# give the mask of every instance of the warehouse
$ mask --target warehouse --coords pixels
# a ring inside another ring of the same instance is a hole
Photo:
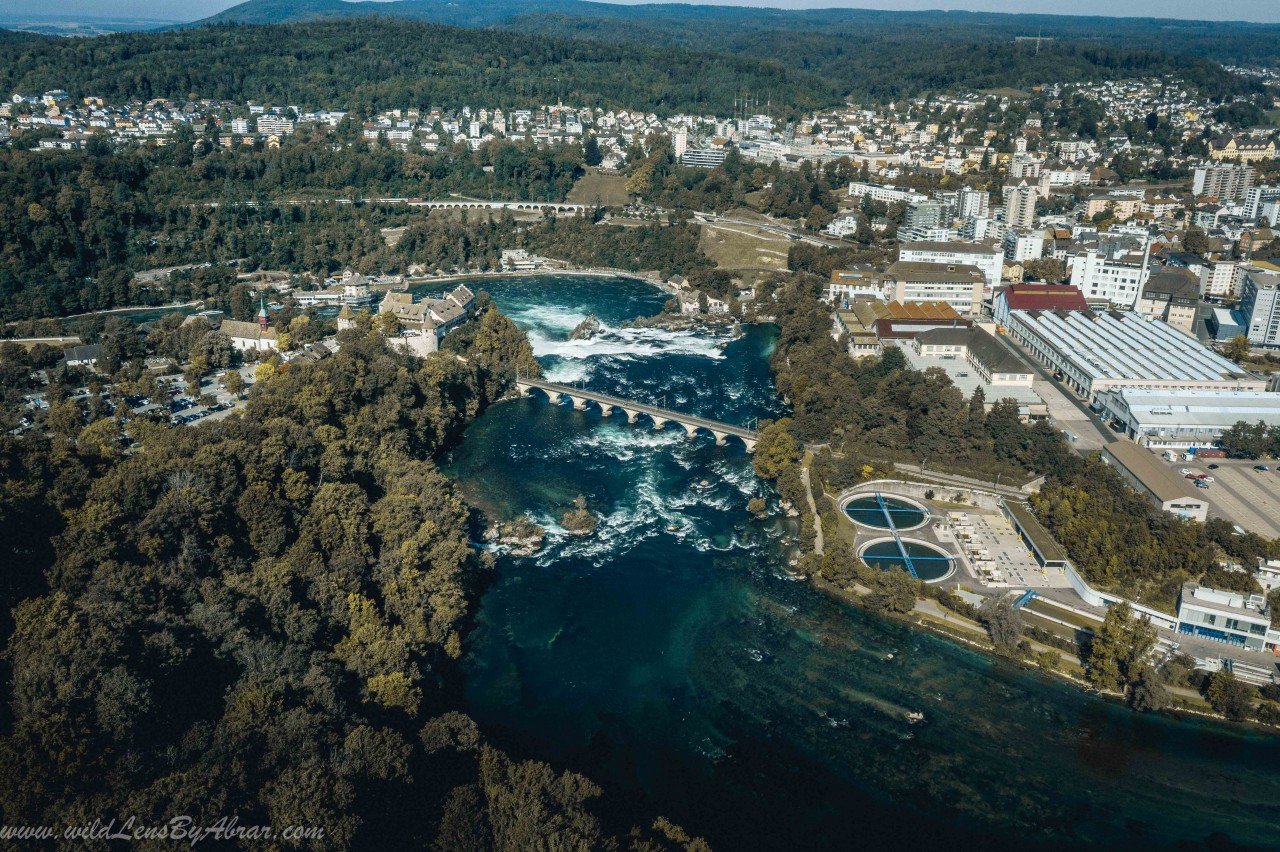
[[[1267,383],[1166,324],[1133,312],[1105,311],[1014,311],[1009,312],[1007,333],[1056,374],[1057,378],[1096,407],[1096,395],[1112,388],[1144,388],[1168,391],[1189,390],[1263,391]]]
[[[1155,450],[1217,447],[1221,434],[1241,420],[1252,424],[1261,421],[1270,426],[1280,426],[1280,394],[1254,391],[1184,391],[1180,392],[1127,388],[1116,388],[1097,394],[1101,416],[1137,443]]]

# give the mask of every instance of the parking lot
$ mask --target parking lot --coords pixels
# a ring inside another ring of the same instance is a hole
[[[1215,478],[1208,489],[1195,489],[1195,495],[1210,502],[1210,516],[1227,519],[1247,530],[1269,537],[1280,537],[1280,475],[1274,462],[1226,459],[1206,459],[1199,462],[1175,462],[1169,465],[1176,472],[1186,469],[1195,474],[1207,474]],[[1256,464],[1266,464],[1270,469],[1265,472],[1254,470]],[[1217,469],[1209,469],[1208,464],[1217,464]]]

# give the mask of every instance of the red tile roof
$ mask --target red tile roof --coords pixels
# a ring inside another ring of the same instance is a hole
[[[1087,304],[1080,290],[1076,287],[1069,285],[1035,284],[1012,284],[1003,291],[1010,310],[1087,310]]]

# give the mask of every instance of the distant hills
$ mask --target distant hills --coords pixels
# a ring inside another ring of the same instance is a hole
[[[60,39],[0,31],[0,91],[34,91],[59,87],[116,98],[200,96],[317,106],[374,107],[485,102],[503,106],[540,100],[653,110],[729,112],[745,98],[786,115],[848,99],[882,101],[951,89],[976,90],[1160,76],[1181,81],[1214,100],[1246,97],[1265,110],[1272,102],[1259,80],[1228,73],[1219,64],[1280,64],[1280,25],[940,12],[895,12],[848,9],[796,10],[684,5],[625,6],[576,0],[398,0],[394,2],[344,2],[340,0],[250,0],[210,18],[152,33],[124,32],[93,39]]]
[[[766,9],[743,6],[671,4],[622,5],[581,0],[397,0],[392,3],[349,3],[343,0],[249,0],[190,26],[208,23],[281,23],[377,16],[469,27],[500,27],[523,33],[723,51],[762,56],[805,68],[821,68],[875,43],[938,45],[944,50],[956,45],[1010,45],[1019,37],[1046,37],[1056,41],[1123,51],[1143,50],[1208,59],[1227,64],[1273,64],[1280,60],[1280,24],[1137,18],[1078,18],[1066,16],[954,12],[890,12],[868,9]]]

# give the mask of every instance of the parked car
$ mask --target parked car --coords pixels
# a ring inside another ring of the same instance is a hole
[[[1183,477],[1190,480],[1195,480],[1197,481],[1201,478],[1197,475],[1192,473],[1188,473]]]
[[[1214,477],[1206,475],[1202,475],[1199,479],[1206,483],[1212,483],[1216,481]]]
[[[1207,483],[1202,480],[1196,480],[1195,483],[1196,487],[1206,489],[1210,487]]]
[[[1257,471],[1265,472],[1269,470],[1268,466],[1264,464],[1254,465],[1253,469]]]
[[[1215,470],[1219,468],[1219,464],[1210,464],[1206,466],[1209,468],[1207,469],[1214,470]]]
[[[1188,475],[1193,474],[1192,470],[1186,468],[1182,468],[1181,470],[1180,468],[1180,473],[1184,475]]]

